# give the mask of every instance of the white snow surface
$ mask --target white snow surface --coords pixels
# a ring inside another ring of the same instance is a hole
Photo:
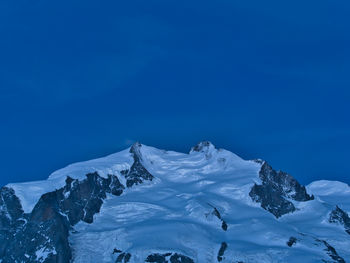
[[[200,152],[192,151],[188,154],[161,150],[143,145],[140,150],[143,164],[156,179],[151,182],[145,181],[144,183],[125,190],[121,196],[108,195],[103,204],[100,213],[96,214],[92,224],[81,222],[74,226],[69,239],[73,249],[73,263],[104,262],[109,263],[116,262],[117,254],[112,254],[115,248],[131,254],[130,263],[144,262],[145,258],[152,253],[177,252],[190,257],[197,263],[216,262],[221,243],[226,242],[228,246],[221,262],[296,262],[314,262],[331,261],[322,244],[316,241],[316,238],[326,241],[333,246],[341,257],[346,261],[350,261],[350,237],[341,226],[328,223],[327,217],[336,204],[349,210],[350,198],[349,186],[339,182],[317,181],[307,186],[308,191],[315,195],[315,200],[306,202],[294,202],[298,210],[291,214],[285,215],[278,219],[250,199],[249,192],[254,183],[261,183],[258,175],[261,165],[254,161],[247,161],[228,151],[215,149],[211,144]],[[54,173],[45,181],[7,185],[14,189],[26,211],[31,211],[41,194],[62,187],[67,176],[83,180],[86,173],[96,171],[102,176],[115,173],[124,185],[126,183],[119,171],[130,168],[134,161],[128,149],[103,158],[71,165]],[[221,229],[221,221],[211,213],[215,206],[229,226],[226,232]],[[298,239],[294,247],[288,247],[286,243],[292,235]]]
[[[308,191],[320,196],[341,195],[350,195],[350,187],[349,185],[342,182],[337,181],[319,180],[320,181],[315,181],[308,185],[307,187]]]
[[[315,181],[310,184],[306,187],[308,192],[313,194],[318,197],[320,201],[330,204],[335,205],[340,205],[338,206],[349,213],[350,213],[350,186],[345,183],[337,181],[319,180],[320,181]]]
[[[12,183],[5,186],[14,189],[16,195],[20,200],[25,213],[30,213],[41,196],[42,194],[56,190],[64,186],[67,175],[74,179],[82,180],[86,178],[86,174],[92,172],[98,172],[100,176],[105,177],[109,174],[116,175],[122,183],[126,180],[120,175],[120,171],[127,169],[129,169],[133,162],[133,158],[128,149],[122,151],[105,157],[83,162],[75,163],[52,173],[47,180],[27,182],[23,183]]]

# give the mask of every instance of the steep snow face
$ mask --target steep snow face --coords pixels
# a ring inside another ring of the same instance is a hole
[[[86,174],[94,172],[103,178],[117,177],[123,188],[120,196],[113,195],[108,186],[103,196],[99,201],[102,205],[91,219],[72,224],[72,229],[69,235],[69,243],[72,249],[73,262],[131,262],[190,262],[260,262],[344,262],[350,260],[350,237],[343,227],[333,223],[328,219],[338,204],[345,212],[341,214],[341,218],[347,218],[346,214],[349,197],[346,187],[342,185],[343,195],[339,195],[333,182],[327,182],[333,191],[326,191],[329,187],[318,182],[309,185],[306,189],[285,173],[275,171],[263,161],[247,161],[228,151],[216,148],[209,142],[202,142],[192,148],[189,154],[162,150],[138,144],[124,151],[103,158],[71,165],[55,172],[45,181],[7,185],[18,197],[26,213],[30,212],[42,194],[63,187],[67,188],[66,182],[67,176],[80,181],[86,179]],[[277,216],[270,212],[276,201],[285,200],[295,208],[285,213],[281,213]],[[258,196],[264,203],[251,197],[250,193],[255,185],[263,187]],[[60,192],[60,196],[65,199],[66,190]],[[80,204],[79,200],[73,199],[73,205]]]

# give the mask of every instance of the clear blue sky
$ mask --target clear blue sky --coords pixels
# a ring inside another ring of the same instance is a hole
[[[304,184],[320,178],[350,182],[350,18],[350,2],[346,0],[295,0],[291,1],[231,0],[202,1],[192,0],[148,0],[108,1],[70,0],[54,1],[34,0],[4,1],[0,1],[0,162],[1,168],[0,185],[14,182],[43,179],[53,171],[70,163],[102,156],[125,148],[134,140],[161,148],[187,152],[192,145],[202,140],[210,140],[218,147],[224,147],[248,159],[259,158],[268,160],[275,168],[287,171]]]

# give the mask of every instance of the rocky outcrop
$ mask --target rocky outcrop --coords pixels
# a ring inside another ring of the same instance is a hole
[[[346,263],[344,259],[338,255],[338,254],[334,247],[329,244],[329,243],[324,240],[322,240],[316,239],[317,242],[322,243],[325,247],[324,251],[325,250],[330,258],[336,263]],[[326,262],[330,262],[328,261],[323,261]]]
[[[194,263],[193,259],[178,253],[166,253],[162,254],[158,253],[155,253],[150,255],[146,258],[145,262],[160,263]]]
[[[120,195],[123,191],[124,187],[119,181],[117,177],[110,175],[106,178],[101,177],[96,173],[91,173],[86,175],[87,179],[80,181],[67,177],[65,186],[55,191],[44,194],[40,199],[30,214],[24,214],[19,201],[12,189],[2,188],[1,190],[3,203],[1,213],[1,223],[8,228],[6,234],[1,237],[8,237],[6,241],[2,242],[0,258],[5,262],[40,262],[69,262],[72,255],[68,240],[69,232],[72,226],[81,221],[89,223],[93,223],[93,215],[99,212],[107,193],[115,195]]]
[[[228,227],[226,222],[222,217],[220,213],[217,209],[218,208],[216,208],[212,206],[213,207],[213,211],[212,214],[218,218],[221,222],[221,227],[224,231],[228,231],[227,230]]]
[[[42,195],[30,214],[24,214],[19,198],[18,200],[13,189],[5,187],[0,189],[0,260],[2,263],[25,262],[65,263],[70,261],[72,254],[68,240],[68,236],[70,231],[74,225],[81,221],[88,223],[92,223],[94,214],[99,213],[104,200],[108,193],[117,196],[122,194],[125,188],[119,181],[117,176],[109,175],[105,178],[94,172],[86,175],[86,179],[80,181],[67,176],[64,187]],[[142,158],[140,150],[141,144],[136,143],[131,147],[130,152],[133,156],[134,162],[130,169],[121,172],[127,179],[126,183],[127,187],[131,187],[136,184],[140,184],[145,180],[152,180],[153,177],[142,164]],[[131,255],[128,253],[122,253],[117,257],[117,262],[129,262]]]
[[[87,179],[82,181],[74,180],[68,177],[66,181],[66,186],[61,190],[59,197],[58,195],[60,211],[67,216],[72,226],[81,220],[88,223],[93,223],[93,215],[99,212],[107,193],[110,193],[117,196],[121,195],[125,187],[121,184],[116,176],[108,175],[108,178],[100,177],[97,172],[86,175]]]
[[[155,253],[150,255],[146,258],[145,262],[160,263],[168,263],[170,259],[170,255],[171,257],[172,253],[166,253],[162,254],[158,253]]]
[[[218,151],[212,143],[208,141],[201,141],[203,142],[199,142],[196,146],[192,147],[190,153],[198,152],[203,154],[208,161],[213,155],[212,155],[213,153]],[[218,162],[224,163],[226,161],[225,158],[221,158],[217,160],[219,161]]]
[[[181,254],[175,253],[170,257],[170,262],[173,263],[194,263],[193,259],[190,258]]]
[[[128,263],[131,257],[131,254],[130,253],[126,253],[124,252],[120,254],[119,255],[116,260],[116,263]]]
[[[191,153],[192,151],[197,152],[203,152],[208,149],[212,147],[213,148],[215,148],[211,142],[207,141],[201,141],[203,142],[199,142],[198,144],[191,148]]]
[[[3,186],[0,190],[0,259],[4,255],[9,244],[11,240],[15,234],[15,230],[23,225],[26,221],[20,201],[15,194],[14,190]]]
[[[347,233],[350,235],[350,218],[348,214],[340,208],[337,205],[336,207],[330,214],[328,219],[330,223],[333,223],[342,225]]]
[[[66,217],[59,212],[58,205],[58,201],[56,198],[56,193],[52,192],[43,196],[33,211],[28,217],[27,223],[17,230],[8,246],[3,259],[4,262],[11,262],[15,259],[19,262],[68,262],[71,257],[71,251],[68,240],[70,225]]]
[[[291,236],[287,242],[288,247],[292,247],[295,243],[296,245],[297,239],[298,238],[296,238],[292,236],[292,238]]]
[[[10,225],[15,224],[17,220],[23,216],[23,210],[20,201],[16,195],[13,189],[6,187],[2,187],[0,190],[0,229],[2,229],[9,226]]]
[[[116,261],[115,259],[115,263],[125,263],[129,262],[132,255],[130,253],[124,252],[122,250],[115,248],[114,249],[112,254],[116,254],[117,256]]]
[[[134,161],[133,165],[131,166],[130,170],[124,170],[123,172],[126,179],[126,185],[127,187],[131,187],[135,184],[140,184],[145,180],[147,180],[152,181],[154,177],[149,173],[142,163],[142,156],[140,150],[142,146],[141,144],[137,143],[135,143],[130,149],[130,153],[133,155]]]
[[[295,211],[296,209],[294,205],[290,200],[299,201],[306,201],[313,200],[314,197],[307,194],[305,186],[303,186],[296,181],[293,177],[286,173],[281,171],[277,171],[273,170],[271,166],[267,162],[263,162],[262,166],[259,173],[259,176],[262,182],[262,185],[254,184],[249,194],[253,201],[260,203],[262,208],[268,211],[278,218],[285,214],[290,213]]]
[[[217,258],[218,262],[221,262],[223,259],[224,253],[227,248],[227,246],[228,246],[226,242],[222,242],[220,248],[218,252]]]
[[[260,203],[262,208],[268,211],[273,214],[277,218],[278,218],[285,214],[290,213],[295,211],[296,209],[292,202],[285,199],[283,195],[273,187],[270,185],[259,185],[255,184],[251,190],[249,194],[253,201]]]
[[[20,225],[11,226],[11,231],[12,233],[1,256],[2,262],[68,262],[71,257],[71,251],[68,242],[69,223],[65,216],[60,213],[57,195],[59,191],[55,191],[43,195],[33,210],[31,214],[23,214],[24,222]]]

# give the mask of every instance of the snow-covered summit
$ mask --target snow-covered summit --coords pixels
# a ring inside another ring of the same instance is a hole
[[[121,182],[125,182],[124,176],[120,174],[121,171],[129,169],[133,163],[133,153],[141,159],[148,166],[152,163],[150,169],[155,173],[169,173],[168,170],[182,169],[182,173],[177,174],[181,179],[185,174],[188,175],[187,180],[191,180],[191,175],[194,171],[207,170],[216,170],[225,169],[229,166],[233,166],[238,162],[243,163],[244,161],[236,155],[230,152],[223,150],[219,151],[210,142],[202,142],[192,148],[190,154],[179,153],[175,152],[162,150],[136,142],[130,147],[122,151],[100,158],[82,162],[75,163],[54,172],[50,175],[47,180],[18,183],[11,183],[6,186],[15,190],[16,194],[21,200],[24,211],[29,214],[42,194],[64,187],[67,176],[75,179],[84,180],[87,173],[96,172],[106,179],[108,174],[116,175]],[[213,160],[208,160],[213,154],[216,156]],[[169,177],[173,176],[170,172]]]
[[[120,152],[98,159],[72,164],[51,174],[47,180],[8,185],[0,190],[0,224],[11,237],[0,235],[0,262],[69,262],[142,262],[199,262],[338,262],[350,261],[350,219],[348,215],[350,208],[349,187],[341,182],[318,181],[304,187],[287,173],[274,170],[267,162],[244,160],[232,152],[222,149],[216,149],[212,143],[204,141],[191,148],[189,154],[163,150],[137,143]]]
[[[198,144],[191,148],[191,149],[190,153],[195,152],[204,152],[206,153],[216,150],[215,146],[210,142],[208,141],[201,141],[203,142],[199,142]]]

